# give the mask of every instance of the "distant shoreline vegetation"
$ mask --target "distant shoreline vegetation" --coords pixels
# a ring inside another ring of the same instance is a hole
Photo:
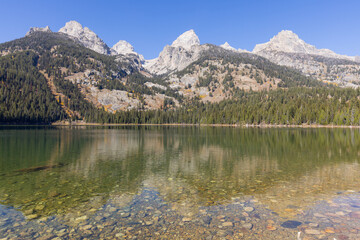
[[[283,125],[261,124],[247,124],[243,125],[237,124],[197,124],[175,123],[154,124],[146,123],[142,124],[130,123],[89,123],[81,121],[67,122],[69,121],[63,121],[59,122],[55,122],[50,124],[22,124],[0,123],[0,129],[4,128],[13,127],[15,128],[20,127],[27,127],[31,128],[36,127],[42,128],[43,127],[55,128],[60,127],[217,127],[240,128],[289,128],[287,129],[296,128],[314,129],[319,128],[333,128],[356,129],[360,129],[360,125],[322,125],[316,124],[288,125]]]
[[[35,125],[37,126],[41,126],[64,127],[132,127],[130,126],[139,127],[219,127],[242,128],[310,128],[347,128],[360,129],[360,125],[356,126],[336,125],[323,125],[315,124],[309,125],[305,124],[301,125],[278,125],[264,124],[254,125],[248,124],[244,125],[232,124],[179,124],[175,123],[169,124],[135,124],[131,123],[127,124],[111,124],[91,123],[77,122],[73,122],[69,124],[62,122],[58,122],[51,125]],[[0,125],[0,126],[10,126],[8,125]],[[15,126],[20,126],[18,125],[12,125]],[[33,125],[27,125],[30,126],[35,126]]]
[[[297,87],[295,88],[274,90],[258,92],[243,92],[235,99],[222,101],[218,103],[204,103],[197,100],[193,100],[186,103],[181,107],[168,109],[148,110],[135,110],[121,111],[114,113],[110,113],[98,108],[88,105],[88,108],[83,108],[81,104],[72,105],[71,109],[80,113],[85,118],[81,119],[74,118],[70,119],[52,118],[53,121],[41,122],[43,121],[35,122],[17,121],[9,121],[4,116],[3,112],[0,112],[0,123],[24,124],[28,123],[32,124],[37,123],[49,124],[60,121],[71,121],[82,120],[87,123],[110,124],[197,124],[206,125],[219,124],[244,126],[249,125],[267,125],[271,126],[282,125],[292,125],[297,126],[310,125],[360,126],[360,89],[326,88],[313,88]]]

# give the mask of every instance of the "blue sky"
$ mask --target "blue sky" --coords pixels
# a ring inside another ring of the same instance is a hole
[[[324,0],[273,0],[233,1],[227,0],[217,1],[207,0],[191,1],[187,0],[173,1],[125,0],[111,1],[101,0],[73,1],[64,0],[58,1],[46,0],[0,0],[1,7],[0,22],[0,42],[9,41],[24,36],[30,27],[35,26],[42,27],[48,25],[54,31],[58,31],[68,20],[75,20],[88,27],[100,36],[110,47],[119,40],[126,40],[134,46],[136,51],[144,55],[146,59],[155,58],[166,44],[170,44],[183,32],[190,29],[194,29],[200,39],[201,43],[223,44],[227,40],[233,47],[251,50],[258,43],[266,42],[274,35],[284,29],[292,30],[307,42],[319,48],[328,48],[340,54],[355,55],[360,55],[360,1],[350,0],[346,1]]]

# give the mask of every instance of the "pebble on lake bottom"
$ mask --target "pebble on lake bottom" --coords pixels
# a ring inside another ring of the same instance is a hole
[[[322,233],[318,230],[314,229],[305,229],[305,233],[307,234],[314,235],[319,235]]]

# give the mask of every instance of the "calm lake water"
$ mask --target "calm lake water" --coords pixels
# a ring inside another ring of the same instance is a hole
[[[61,128],[28,127],[4,128],[0,129],[0,239],[192,239],[360,239],[360,130],[342,129],[255,129],[192,127],[121,127],[99,128],[89,127]]]

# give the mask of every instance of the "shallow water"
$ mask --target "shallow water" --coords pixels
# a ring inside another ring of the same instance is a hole
[[[0,128],[0,239],[77,239],[81,238],[96,239],[166,239],[360,239],[360,130],[342,129],[254,129],[195,127],[122,127],[100,128],[89,127],[67,128],[48,128],[38,127],[4,128]]]

